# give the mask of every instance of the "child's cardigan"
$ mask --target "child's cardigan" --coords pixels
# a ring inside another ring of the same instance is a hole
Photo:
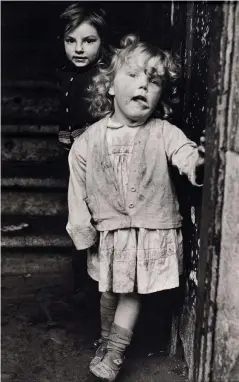
[[[70,176],[68,194],[69,217],[66,229],[78,250],[91,247],[97,239],[97,231],[113,230],[133,227],[153,229],[162,229],[177,228],[181,226],[182,217],[179,212],[179,206],[173,183],[170,177],[169,163],[178,167],[180,174],[186,174],[191,182],[195,185],[195,167],[199,156],[196,144],[188,139],[180,129],[166,121],[158,119],[153,119],[140,126],[135,138],[128,184],[128,191],[125,204],[119,191],[107,149],[106,135],[108,116],[89,127],[81,136],[76,138],[69,155]]]

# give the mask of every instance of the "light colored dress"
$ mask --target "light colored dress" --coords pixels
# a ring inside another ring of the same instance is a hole
[[[95,280],[99,282],[99,292],[111,291],[117,293],[128,293],[136,291],[141,294],[151,293],[167,289],[175,288],[179,286],[179,274],[182,273],[183,259],[183,250],[181,229],[160,229],[131,228],[111,231],[106,231],[100,232],[100,240],[98,252],[94,252],[92,247],[88,252],[88,273]],[[110,158],[116,177],[120,193],[126,198],[129,171],[135,136],[139,127],[130,127],[113,122],[109,119],[107,131],[107,139],[108,151]]]

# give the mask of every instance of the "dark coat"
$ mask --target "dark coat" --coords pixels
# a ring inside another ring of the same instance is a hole
[[[92,124],[97,120],[89,113],[89,107],[90,105],[86,98],[88,97],[87,89],[92,81],[92,77],[97,73],[97,65],[89,66],[85,68],[77,68],[73,65],[69,63],[57,71],[57,75],[59,88],[59,140],[66,148],[70,148],[73,142],[75,137],[81,134],[87,126]]]

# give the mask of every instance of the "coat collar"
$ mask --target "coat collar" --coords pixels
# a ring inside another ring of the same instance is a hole
[[[107,126],[108,128],[117,129],[123,127],[124,125],[116,121],[113,121],[111,117],[110,116],[107,122]]]
[[[109,128],[116,129],[120,128],[124,126],[132,127],[132,128],[140,126],[145,125],[145,122],[142,122],[137,125],[125,125],[119,122],[113,120],[112,117],[113,116],[109,116],[107,123],[107,127]]]

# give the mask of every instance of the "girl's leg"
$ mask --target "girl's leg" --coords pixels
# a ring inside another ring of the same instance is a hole
[[[116,311],[113,326],[112,324],[111,332],[108,339],[107,350],[109,354],[112,353],[111,355],[115,358],[116,355],[118,359],[123,359],[123,355],[128,345],[130,344],[136,322],[139,315],[140,307],[140,299],[139,295],[135,293],[129,294],[123,294],[120,296],[118,305]]]
[[[139,313],[140,309],[140,300],[138,294],[125,294],[120,296],[118,305],[116,311],[114,321],[112,325],[110,334],[108,339],[106,356],[93,368],[91,368],[91,372],[96,376],[106,381],[110,381],[111,382],[115,380],[120,370],[122,363],[123,363],[124,353],[128,345],[130,345],[133,332]]]
[[[100,305],[101,325],[101,338],[102,340],[106,340],[108,339],[112,324],[113,323],[118,302],[118,296],[115,294],[111,292],[103,292],[101,296]]]
[[[103,358],[106,352],[107,348],[107,342],[111,329],[113,323],[118,302],[118,297],[116,294],[109,292],[103,292],[101,296],[100,303],[101,328],[101,337],[97,344],[97,348],[96,353],[90,364],[90,368],[94,368],[96,364],[98,364]]]
[[[139,314],[140,308],[140,298],[138,294],[134,293],[129,293],[131,294],[124,294],[120,295],[119,301],[115,314],[114,323],[119,326],[128,330],[129,331],[133,331]]]

